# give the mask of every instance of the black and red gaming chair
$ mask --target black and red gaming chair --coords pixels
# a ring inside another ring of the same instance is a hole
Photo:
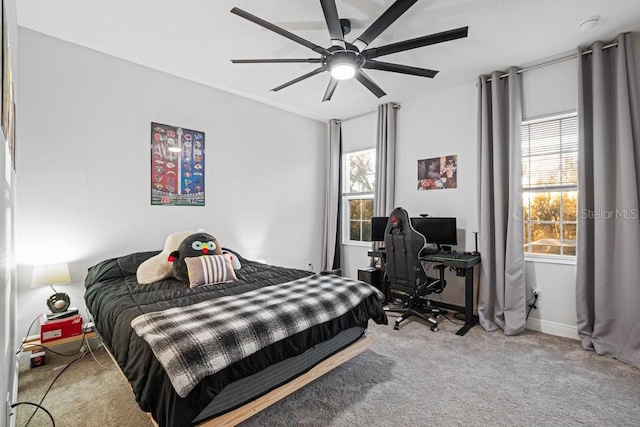
[[[402,308],[395,308],[385,307],[385,311],[402,314],[396,319],[394,329],[399,329],[400,323],[410,317],[415,316],[424,320],[430,324],[432,331],[438,331],[438,321],[434,318],[424,313],[436,314],[441,313],[440,309],[427,304],[425,308],[417,311],[416,303],[418,299],[432,293],[440,293],[446,285],[444,278],[444,264],[433,267],[439,270],[439,279],[432,278],[427,275],[419,258],[420,253],[426,246],[426,239],[411,226],[410,217],[405,209],[398,207],[391,212],[385,231],[385,274],[389,293],[398,294],[404,297],[405,302]]]

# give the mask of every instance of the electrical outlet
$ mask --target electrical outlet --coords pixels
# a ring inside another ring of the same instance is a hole
[[[539,288],[535,288],[532,290],[532,294],[533,296],[538,298],[538,301],[540,301],[541,297],[541,293]]]

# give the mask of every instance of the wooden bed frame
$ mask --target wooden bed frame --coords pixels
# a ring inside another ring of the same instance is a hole
[[[316,365],[307,372],[276,388],[262,396],[236,409],[206,421],[198,425],[198,427],[231,426],[235,426],[315,380],[369,348],[374,343],[371,337],[364,336]],[[116,360],[106,347],[104,347],[119,371],[129,385],[129,381],[121,370]],[[146,413],[154,426],[158,427],[158,425],[153,419],[150,413]]]

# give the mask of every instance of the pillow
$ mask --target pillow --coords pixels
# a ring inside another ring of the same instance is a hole
[[[238,257],[234,254],[226,250],[222,250],[223,254],[228,254],[230,257],[231,262],[234,269],[234,270],[238,270],[241,268],[241,264]]]
[[[164,248],[158,255],[152,257],[140,264],[136,272],[137,281],[141,284],[150,284],[170,277],[174,274],[172,270],[173,264],[168,259],[169,255],[178,248],[180,244],[184,239],[193,233],[188,230],[183,231],[170,234],[165,241]]]
[[[237,278],[233,269],[231,259],[229,254],[221,255],[210,255],[195,257],[188,257],[184,259],[187,267],[189,282],[189,286],[193,288],[201,285],[214,284],[235,281]]]

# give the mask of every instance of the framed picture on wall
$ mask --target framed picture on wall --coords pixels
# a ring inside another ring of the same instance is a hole
[[[421,190],[442,189],[457,188],[457,154],[433,158],[418,160],[417,164],[418,168],[418,181],[417,190]]]
[[[151,122],[151,205],[193,206],[205,206],[205,158],[205,134],[201,131],[196,131],[175,126],[161,124]]]

